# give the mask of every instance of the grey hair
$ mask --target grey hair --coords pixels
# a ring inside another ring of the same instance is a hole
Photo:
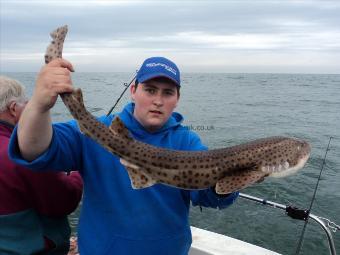
[[[23,103],[27,100],[25,94],[25,89],[23,85],[19,82],[18,81],[8,77],[4,76],[0,76],[0,113],[5,111],[7,107],[10,103],[14,101],[18,103]]]

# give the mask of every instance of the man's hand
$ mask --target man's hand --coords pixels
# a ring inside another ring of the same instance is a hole
[[[53,132],[52,128],[50,112],[49,110],[53,107],[59,94],[63,93],[72,92],[73,90],[70,72],[74,71],[71,63],[63,59],[55,59],[43,67],[38,75],[34,92],[32,97],[29,101],[21,115],[18,125],[18,133],[17,131],[19,149],[23,158],[29,161],[34,160],[46,150],[51,142]]]
[[[38,112],[42,113],[46,112],[53,107],[57,99],[58,94],[65,93],[73,91],[71,76],[71,72],[75,71],[74,70],[72,64],[66,60],[58,58],[52,61],[48,64],[43,67],[38,75],[34,92],[30,103]]]

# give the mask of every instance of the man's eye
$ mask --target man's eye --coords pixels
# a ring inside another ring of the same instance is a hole
[[[148,89],[145,89],[148,93],[153,94],[155,93],[155,89],[150,88],[146,88]]]
[[[174,95],[174,91],[168,90],[169,91],[165,91],[165,94],[170,96]]]

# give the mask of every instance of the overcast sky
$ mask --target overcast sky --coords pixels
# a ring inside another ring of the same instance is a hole
[[[275,0],[202,1],[198,0],[192,1],[153,1],[149,0],[131,1],[100,0],[94,1],[48,0],[32,1],[0,0],[1,18],[1,72],[12,71],[38,71],[43,63],[44,52],[50,41],[49,33],[57,27],[66,24],[70,27],[64,46],[64,57],[73,63],[77,71],[112,72],[119,71],[134,72],[145,58],[151,56],[165,56],[175,61],[183,72],[217,72],[232,73],[236,72],[285,73],[340,73],[340,1],[313,1]]]

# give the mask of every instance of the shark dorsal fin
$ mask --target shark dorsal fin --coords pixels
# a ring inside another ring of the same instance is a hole
[[[124,136],[124,137],[128,139],[132,139],[131,135],[130,135],[129,131],[125,126],[121,119],[117,116],[112,122],[109,128],[112,132],[118,135]]]

